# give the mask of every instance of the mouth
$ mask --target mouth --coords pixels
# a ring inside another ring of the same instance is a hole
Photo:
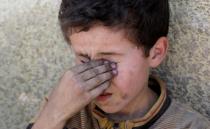
[[[98,102],[99,101],[104,101],[111,97],[112,95],[112,93],[107,93],[105,92],[103,93],[96,98]]]

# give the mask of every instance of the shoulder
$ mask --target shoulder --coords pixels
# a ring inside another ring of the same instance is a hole
[[[193,110],[193,109],[186,105],[182,104],[181,103],[174,100],[173,99],[169,107],[166,111],[155,124],[154,126],[158,128],[154,128],[156,129],[160,129],[157,127],[175,129],[210,129],[210,123],[207,119],[197,112]]]

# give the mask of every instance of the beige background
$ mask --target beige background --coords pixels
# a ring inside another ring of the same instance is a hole
[[[24,129],[30,119],[35,113],[41,100],[48,90],[52,88],[57,82],[59,78],[65,70],[72,66],[73,62],[72,60],[73,56],[69,48],[62,38],[57,21],[57,16],[59,4],[59,0],[21,0],[17,1],[11,0],[0,0],[0,129]],[[163,64],[157,71],[167,83],[169,89],[173,92],[173,96],[178,100],[191,106],[205,116],[210,119],[210,41],[210,0],[170,0],[171,9],[170,38],[170,48],[168,56],[166,60]]]

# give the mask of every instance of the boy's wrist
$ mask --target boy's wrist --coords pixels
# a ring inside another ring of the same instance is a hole
[[[62,122],[57,122],[55,123],[49,120],[46,120],[40,119],[38,120],[33,124],[32,129],[63,129],[65,125],[65,123],[64,122],[60,123]]]
[[[55,113],[56,112],[51,112],[48,110],[44,110],[40,115],[37,120],[34,124],[32,128],[33,129],[41,129],[39,128],[46,129],[63,129],[64,125],[65,127],[66,119],[62,117],[58,117],[56,116],[60,116]]]
[[[34,124],[35,123],[31,123],[25,128],[28,129],[32,129]],[[65,126],[61,129],[68,129],[67,126]]]

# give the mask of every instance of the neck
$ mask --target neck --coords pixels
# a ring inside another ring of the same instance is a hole
[[[144,91],[142,93],[144,94],[141,94],[135,98],[136,99],[131,102],[127,107],[126,105],[126,109],[121,112],[112,114],[108,114],[108,118],[113,120],[115,121],[119,121],[130,120],[143,117],[152,107],[154,105],[158,98],[157,94],[148,87],[145,87]]]

